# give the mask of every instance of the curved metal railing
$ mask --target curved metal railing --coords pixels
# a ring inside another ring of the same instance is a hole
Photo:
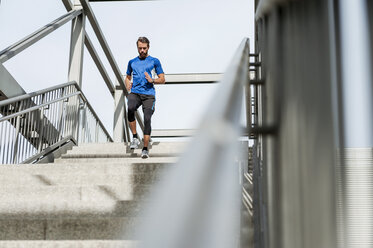
[[[81,143],[98,142],[112,142],[113,140],[82,92],[76,82],[69,82],[43,90],[2,101],[0,103],[0,163],[31,163],[36,162],[57,148],[63,145],[67,142]]]

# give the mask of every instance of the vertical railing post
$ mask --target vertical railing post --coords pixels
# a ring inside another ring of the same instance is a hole
[[[127,107],[125,99],[123,97],[124,103],[124,132],[125,130],[124,135],[124,141],[126,142],[130,142],[131,140],[131,136],[132,136],[130,132],[128,119],[127,118]]]
[[[77,82],[80,88],[82,87],[82,81],[83,59],[84,46],[85,30],[85,16],[84,11],[82,14],[73,19],[72,24],[71,36],[70,51],[69,65],[68,72],[68,80]],[[72,101],[72,104],[76,104],[78,106],[72,107],[78,111],[74,117],[71,121],[75,124],[71,125],[75,128],[73,131],[73,135],[78,143],[79,127],[79,123],[80,99],[75,100],[77,101]],[[74,0],[74,9],[83,9],[79,0]]]
[[[86,109],[87,107],[85,102],[81,102],[78,106],[78,119],[81,119],[77,122],[78,124],[78,126],[77,131],[78,129],[77,142],[79,142],[86,143],[87,141],[89,142],[87,134],[87,116]]]
[[[14,146],[13,151],[14,149],[13,159],[12,163],[18,163],[18,144],[20,128],[21,117],[20,115],[16,117],[16,127],[14,139]],[[23,102],[22,103],[21,101],[18,112],[19,111],[23,110],[22,109]]]
[[[40,111],[39,129],[39,137],[38,152],[39,154],[42,150],[43,141],[44,125],[44,107],[42,107]],[[43,104],[45,100],[45,94],[43,94],[42,97],[41,104]]]
[[[125,137],[124,136],[124,95],[123,91],[119,85],[116,85],[114,99],[115,103],[114,110],[113,136],[114,142],[123,142]]]
[[[82,86],[82,80],[83,58],[84,47],[85,29],[85,16],[83,12],[82,14],[78,16],[72,20],[71,40],[70,47],[70,55],[68,73],[68,81],[76,81],[81,88]],[[74,5],[74,9],[82,9],[82,7],[79,0],[75,0]]]
[[[74,114],[74,124],[73,135],[77,142],[78,142],[80,133],[80,128],[79,123],[80,117],[80,113],[82,109],[82,107],[85,103],[82,100],[79,95],[75,96],[74,97],[75,101],[74,110],[76,111]]]
[[[95,143],[98,143],[99,141],[99,122],[100,121],[96,120],[95,131]]]
[[[57,141],[58,141],[62,140],[63,136],[62,131],[63,133],[63,126],[64,120],[63,122],[64,114],[64,101],[58,103],[59,107],[58,114],[59,115],[58,120],[58,124],[57,128],[58,132],[58,136]],[[60,97],[64,97],[63,96],[65,92],[65,88],[62,88],[60,92]]]
[[[129,142],[128,133],[129,133],[128,124],[126,121],[126,104],[124,95],[123,90],[121,86],[117,85],[115,91],[115,99],[114,120],[114,129],[113,136],[114,142]]]

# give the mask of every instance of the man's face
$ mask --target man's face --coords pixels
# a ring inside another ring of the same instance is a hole
[[[145,58],[148,56],[148,52],[149,48],[147,43],[137,42],[138,53],[139,53],[140,58],[144,59]]]

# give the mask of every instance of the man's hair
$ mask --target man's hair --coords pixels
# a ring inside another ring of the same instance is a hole
[[[136,43],[137,46],[138,44],[138,42],[145,43],[146,43],[149,48],[150,43],[149,39],[145,37],[139,37]]]

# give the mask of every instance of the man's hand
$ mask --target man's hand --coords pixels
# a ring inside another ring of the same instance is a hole
[[[125,81],[125,85],[128,92],[131,90],[133,83],[132,81],[131,83],[131,79],[132,77],[128,75],[127,74]]]
[[[133,83],[129,81],[127,84],[127,91],[130,91],[132,88]]]
[[[147,72],[143,73],[145,74],[145,77],[149,83],[154,83],[154,81]]]

